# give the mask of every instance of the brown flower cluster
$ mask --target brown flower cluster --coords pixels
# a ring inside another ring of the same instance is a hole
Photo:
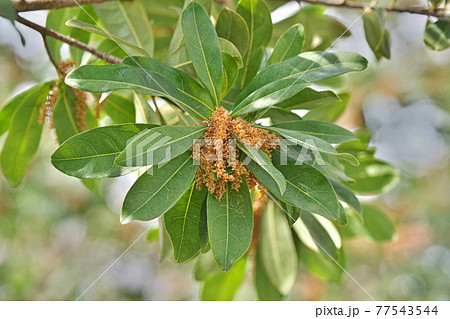
[[[278,138],[271,134],[266,130],[254,127],[247,123],[241,118],[232,119],[227,110],[219,106],[208,121],[204,121],[203,125],[208,126],[207,130],[200,140],[194,144],[194,159],[199,161],[199,167],[196,175],[197,179],[197,188],[202,189],[203,185],[207,187],[209,192],[216,195],[217,200],[221,198],[225,192],[227,183],[231,183],[232,188],[238,190],[244,177],[250,190],[255,190],[259,189],[262,197],[266,196],[261,185],[253,174],[244,167],[239,159],[239,151],[236,145],[235,139],[237,138],[243,144],[259,148],[269,156],[272,149],[277,148],[277,144]]]

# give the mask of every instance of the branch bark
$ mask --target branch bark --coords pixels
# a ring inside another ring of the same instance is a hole
[[[304,2],[314,4],[318,4],[327,6],[348,8],[355,9],[362,9],[364,10],[371,7],[384,10],[388,12],[394,12],[416,14],[436,17],[439,18],[450,18],[450,12],[445,9],[437,9],[431,10],[427,8],[413,8],[405,7],[401,8],[397,7],[385,7],[373,6],[369,3],[360,3],[349,1],[339,1],[335,2],[322,0],[297,0],[297,2]],[[284,0],[276,0],[279,1],[286,1]]]
[[[25,25],[39,32],[43,37],[48,36],[54,38],[58,40],[85,51],[89,52],[95,56],[107,62],[112,63],[122,63],[122,60],[110,54],[99,51],[94,48],[87,45],[79,41],[64,35],[60,33],[55,31],[41,26],[37,24],[22,17],[18,16],[16,21]]]
[[[111,0],[13,0],[14,5],[17,11],[20,12],[28,11],[43,10],[57,9],[76,6],[96,3],[100,3],[108,1],[113,1]]]
[[[12,0],[18,12],[41,10],[57,9],[82,5],[111,1],[113,0]],[[394,12],[416,14],[430,16],[447,19],[450,18],[450,12],[447,10],[438,8],[433,10],[428,8],[392,7],[377,7],[376,8],[382,9],[388,12]],[[357,9],[367,9],[371,4],[343,1],[337,1],[335,2],[323,0],[296,0],[299,2],[304,2],[314,4],[319,4],[327,6],[348,8]],[[227,0],[214,0],[215,2],[224,4]],[[290,0],[276,0],[279,1],[287,2]]]

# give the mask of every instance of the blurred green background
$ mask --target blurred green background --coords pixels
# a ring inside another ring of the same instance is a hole
[[[425,48],[422,39],[426,18],[421,16],[390,14],[387,26],[391,33],[393,58],[377,62],[365,41],[360,12],[342,9],[326,9],[329,14],[337,17],[348,26],[357,20],[351,28],[352,36],[337,42],[336,49],[359,52],[370,60],[370,68],[361,74],[353,74],[340,83],[341,88],[353,94],[347,109],[337,123],[349,129],[367,127],[372,133],[371,145],[377,148],[376,156],[396,165],[401,170],[401,181],[395,188],[380,196],[362,197],[361,202],[371,202],[386,211],[396,225],[397,239],[391,243],[376,244],[361,238],[346,240],[347,272],[377,300],[450,300],[450,196],[449,134],[450,130],[450,56],[447,51],[436,53]],[[192,274],[193,262],[178,265],[168,257],[160,263],[158,243],[147,241],[145,231],[152,223],[134,222],[127,225],[120,225],[119,214],[122,201],[133,180],[133,176],[103,181],[101,197],[87,190],[81,182],[57,171],[50,163],[50,154],[58,147],[53,133],[46,129],[39,153],[32,162],[28,174],[20,187],[14,189],[0,176],[0,300],[75,300],[90,286],[81,299],[96,300],[197,300],[199,287]],[[19,25],[27,40],[25,48],[7,20],[0,18],[0,105],[14,95],[36,83],[55,77],[38,33]],[[368,300],[369,296],[348,276],[344,275],[340,283],[327,283],[311,274],[304,268],[289,299],[296,300]],[[246,283],[239,291],[236,299],[249,300],[256,299],[252,286]],[[44,25],[46,12],[31,12],[23,16]],[[249,283],[252,275],[250,268],[246,277]],[[0,145],[6,139],[2,135]]]

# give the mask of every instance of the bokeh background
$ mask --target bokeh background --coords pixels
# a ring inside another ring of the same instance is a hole
[[[370,68],[360,74],[352,74],[341,86],[352,95],[348,108],[337,123],[350,129],[366,127],[372,132],[371,146],[377,148],[376,156],[397,166],[401,172],[401,178],[396,187],[381,195],[361,198],[362,202],[371,202],[384,210],[395,223],[397,234],[395,242],[375,244],[360,237],[346,241],[347,272],[377,300],[450,300],[450,167],[449,163],[450,103],[450,56],[447,51],[435,52],[425,48],[422,39],[426,17],[407,14],[389,14],[387,26],[391,33],[392,50],[391,59],[377,62],[365,41],[360,11],[330,8],[326,11],[351,28],[352,36],[338,41],[334,48],[358,52],[370,60]],[[198,300],[199,285],[192,275],[193,261],[179,266],[169,257],[160,262],[158,242],[147,242],[145,231],[152,223],[136,222],[121,226],[119,219],[121,203],[135,176],[128,176],[103,182],[101,196],[90,191],[78,180],[58,172],[50,163],[50,155],[57,147],[56,139],[48,128],[43,135],[41,147],[22,185],[14,190],[0,175],[0,300],[75,300],[88,288],[81,300]],[[19,26],[26,39],[26,46],[22,47],[20,40],[8,21],[0,18],[0,105],[4,104],[9,98],[35,84],[55,77],[38,33],[23,26]],[[296,300],[368,300],[369,296],[348,276],[344,275],[340,283],[328,283],[303,270],[289,299]],[[237,300],[255,300],[256,296],[249,282],[252,275],[249,270],[244,286],[238,291]],[[27,18],[44,26],[46,11],[23,14]],[[298,4],[292,3],[285,13],[298,9]],[[6,139],[2,135],[0,145]]]

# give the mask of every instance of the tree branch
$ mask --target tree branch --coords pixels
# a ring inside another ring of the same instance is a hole
[[[63,8],[89,4],[106,2],[112,0],[12,0],[15,7],[18,12],[41,10],[59,9]]]
[[[111,1],[113,0],[12,0],[18,12],[41,10],[57,9],[82,5]],[[435,8],[437,9],[421,8],[415,8],[405,7],[401,8],[397,7],[373,7],[385,10],[389,12],[409,13],[430,16],[447,19],[450,18],[450,12],[445,9]],[[296,0],[299,2],[304,2],[314,4],[319,4],[327,6],[348,8],[357,9],[366,9],[372,5],[365,3],[350,2],[343,0],[336,1],[316,0]],[[214,0],[214,2],[225,4],[227,0]],[[290,0],[275,0],[278,1],[288,2]]]
[[[447,19],[450,18],[450,11],[443,9],[437,9],[431,10],[427,8],[413,8],[405,7],[401,8],[397,7],[383,7],[373,6],[373,8],[381,9],[390,12],[394,12],[416,14],[430,16]],[[297,2],[304,2],[313,4],[317,4],[334,7],[339,7],[357,9],[366,9],[372,7],[371,3],[360,3],[344,1],[339,1],[335,2],[322,0],[297,0]],[[276,0],[279,1],[287,1],[285,0]]]
[[[64,35],[60,33],[55,31],[41,26],[22,17],[18,16],[16,21],[21,23],[39,32],[43,37],[48,36],[54,38],[58,40],[85,51],[89,52],[95,56],[107,62],[112,63],[122,63],[122,60],[110,54],[99,51],[94,48],[87,45],[79,41]]]

